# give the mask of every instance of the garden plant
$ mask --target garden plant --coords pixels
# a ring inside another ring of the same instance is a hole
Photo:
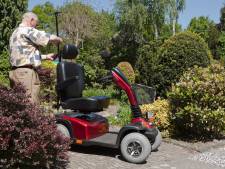
[[[68,163],[67,151],[69,148],[69,140],[64,138],[57,130],[55,123],[55,119],[48,116],[44,116],[42,110],[38,107],[30,103],[26,95],[22,86],[18,86],[13,89],[9,89],[0,85],[0,129],[0,168],[9,169],[26,169],[31,168],[40,169],[65,169]]]

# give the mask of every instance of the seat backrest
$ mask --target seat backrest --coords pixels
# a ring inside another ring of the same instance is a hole
[[[71,62],[61,61],[57,66],[57,85],[64,84],[66,81],[66,85],[64,85],[64,87],[59,90],[58,88],[57,90],[58,94],[60,97],[61,101],[64,101],[71,98],[77,98],[82,97],[82,92],[84,88],[84,77],[85,79],[84,71],[83,67],[81,65]],[[73,79],[76,78],[75,80],[70,80]]]

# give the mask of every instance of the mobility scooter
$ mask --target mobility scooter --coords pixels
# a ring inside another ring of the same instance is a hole
[[[101,111],[109,105],[110,99],[105,96],[83,97],[82,94],[85,84],[84,82],[85,76],[83,67],[80,65],[71,61],[65,61],[68,59],[70,60],[75,59],[78,54],[77,48],[73,45],[65,45],[61,53],[62,61],[60,60],[57,66],[57,85],[56,87],[59,100],[58,105],[62,107],[63,111],[62,113],[56,116],[56,122],[58,130],[66,137],[71,139],[73,144],[88,145],[97,145],[107,147],[120,149],[123,157],[126,161],[133,163],[143,163],[149,156],[152,150],[156,150],[159,146],[161,142],[161,135],[158,129],[144,118],[141,112],[137,99],[137,97],[131,85],[125,76],[120,70],[119,68],[113,68],[107,76],[102,78],[101,81],[106,82],[112,81],[120,88],[125,91],[128,97],[132,114],[132,119],[130,123],[120,129],[118,133],[109,131],[109,124],[107,119],[95,113]]]

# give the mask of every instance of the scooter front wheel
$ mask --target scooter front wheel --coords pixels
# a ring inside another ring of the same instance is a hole
[[[151,152],[151,145],[148,139],[145,135],[135,132],[133,133],[131,133],[125,136],[121,142],[120,148],[122,156],[129,162],[134,163],[142,163],[146,161]]]

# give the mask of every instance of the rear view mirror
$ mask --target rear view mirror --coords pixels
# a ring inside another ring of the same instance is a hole
[[[63,48],[62,52],[61,55],[62,53],[62,58],[65,59],[75,59],[76,58],[78,54],[78,50],[76,46],[72,44],[66,44]]]
[[[111,52],[109,50],[105,49],[104,51],[103,49],[100,53],[100,55],[101,57],[106,59],[111,57]]]

